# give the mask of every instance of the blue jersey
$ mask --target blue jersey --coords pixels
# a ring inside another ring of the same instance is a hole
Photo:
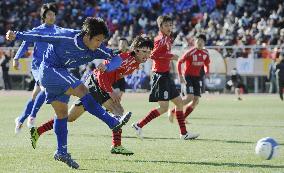
[[[76,30],[62,28],[51,34],[42,34],[36,30],[24,32],[16,32],[16,39],[23,40],[30,42],[46,42],[50,43],[48,46],[47,51],[44,56],[43,64],[45,67],[60,68],[74,68],[92,61],[95,59],[105,59],[110,60],[110,63],[106,65],[107,71],[111,71],[115,69],[120,66],[122,60],[119,56],[114,54],[112,50],[108,48],[103,44],[102,44],[94,51],[87,48],[83,41],[83,37],[80,33],[80,31]]]
[[[34,49],[33,54],[32,65],[32,69],[38,69],[43,59],[44,52],[46,51],[48,47],[48,43],[44,42],[34,42],[23,41],[21,45],[14,58],[14,59],[18,59],[23,57],[25,53],[28,49],[28,47],[32,45],[33,44]],[[42,25],[32,29],[32,31],[35,31],[43,34],[56,33],[56,32],[60,27],[53,25],[42,24]]]

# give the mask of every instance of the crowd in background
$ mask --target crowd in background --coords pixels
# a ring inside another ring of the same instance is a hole
[[[43,0],[7,0],[5,1],[0,1],[0,47],[19,46],[21,42],[7,42],[5,39],[5,34],[9,29],[13,30],[22,31],[35,27],[41,24],[40,15],[40,7],[42,3],[55,2],[58,8],[57,21],[57,26],[79,29],[86,17],[91,16],[101,17],[105,20],[109,28],[110,33],[110,37],[108,42],[111,47],[117,47],[119,38],[125,37],[129,42],[138,34],[144,33],[151,37],[156,36],[158,29],[156,23],[157,16],[164,14],[170,15],[174,20],[174,31],[176,38],[174,44],[185,47],[192,46],[195,33],[202,33],[206,34],[207,40],[206,46],[241,46],[237,49],[218,49],[226,57],[248,57],[252,55],[256,58],[269,58],[274,59],[283,56],[284,36],[284,0],[217,0]],[[252,49],[240,48],[244,45],[260,45],[264,47]],[[267,48],[268,45],[277,45],[272,49]]]
[[[242,0],[169,0],[165,1],[159,0],[66,0],[62,1],[45,1],[48,2],[56,2],[59,10],[58,13],[57,25],[64,27],[68,27],[78,29],[84,19],[89,16],[96,16],[105,19],[109,27],[112,37],[125,37],[130,40],[139,33],[144,33],[154,37],[157,31],[156,22],[157,15],[168,14],[174,18],[175,30],[174,30],[177,35],[176,44],[192,45],[192,38],[198,32],[202,32],[207,34],[207,45],[212,46],[250,45],[257,44],[280,45],[284,44],[284,11],[283,7],[284,3],[282,0],[252,0],[248,1]],[[5,42],[4,37],[5,33],[8,29],[19,30],[26,30],[40,25],[39,8],[42,4],[42,0],[9,0],[0,2],[0,46],[9,46],[9,43]]]

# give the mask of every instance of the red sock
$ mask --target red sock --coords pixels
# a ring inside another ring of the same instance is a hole
[[[153,109],[155,110],[150,111],[148,115],[137,124],[138,126],[138,127],[142,128],[144,126],[152,120],[160,115],[160,113],[156,110],[158,109]]]
[[[121,139],[122,129],[118,130],[120,131],[114,132],[113,130],[112,137],[112,143],[114,147],[120,146],[121,144]]]
[[[39,135],[40,135],[46,132],[47,131],[52,130],[53,129],[54,119],[52,119],[47,122],[43,124],[39,127],[38,128],[37,130]]]
[[[189,115],[193,110],[194,109],[190,106],[188,106],[188,108],[187,106],[184,114],[184,116],[186,119]]]
[[[183,135],[185,135],[187,132],[185,124],[184,119],[183,111],[176,111],[176,115],[180,129],[180,133]]]

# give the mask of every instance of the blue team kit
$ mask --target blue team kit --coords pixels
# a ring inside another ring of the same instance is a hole
[[[71,75],[67,70],[69,68],[74,68],[92,61],[95,59],[105,59],[110,60],[110,63],[106,65],[107,67],[107,71],[111,71],[118,67],[121,63],[121,59],[118,55],[114,55],[111,49],[107,48],[103,43],[94,51],[87,48],[83,41],[83,37],[78,30],[69,29],[63,28],[58,27],[55,33],[49,33],[43,34],[40,29],[34,29],[30,31],[24,32],[16,32],[16,40],[24,40],[28,42],[45,42],[49,43],[46,51],[43,56],[43,60],[40,66],[39,70],[40,82],[46,90],[47,99],[46,100],[48,104],[56,100],[67,103],[70,97],[64,94],[69,87],[75,88],[83,82]]]

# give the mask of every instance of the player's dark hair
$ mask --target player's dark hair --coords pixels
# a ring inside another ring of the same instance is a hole
[[[172,18],[170,16],[166,15],[162,15],[157,18],[157,22],[159,29],[161,27],[163,23],[169,22],[173,22]]]
[[[84,36],[85,35],[89,35],[91,40],[93,37],[101,34],[105,36],[105,38],[109,36],[109,32],[106,23],[102,20],[104,19],[93,17],[87,17],[84,22],[81,30],[81,34]]]
[[[49,11],[51,11],[55,13],[55,15],[57,15],[57,11],[56,4],[54,3],[45,3],[47,4],[43,4],[42,8],[41,6],[41,10],[40,14],[42,22],[44,22],[46,17],[46,13]]]
[[[206,35],[204,34],[198,34],[196,38],[199,38],[204,40],[205,43],[206,41]]]
[[[148,37],[147,37],[140,35],[136,37],[133,41],[130,47],[133,50],[139,48],[144,48],[142,47],[150,48],[152,50],[154,47],[153,40]]]
[[[124,37],[122,37],[118,40],[121,41],[126,41],[127,43],[128,44],[129,44],[128,40]]]

